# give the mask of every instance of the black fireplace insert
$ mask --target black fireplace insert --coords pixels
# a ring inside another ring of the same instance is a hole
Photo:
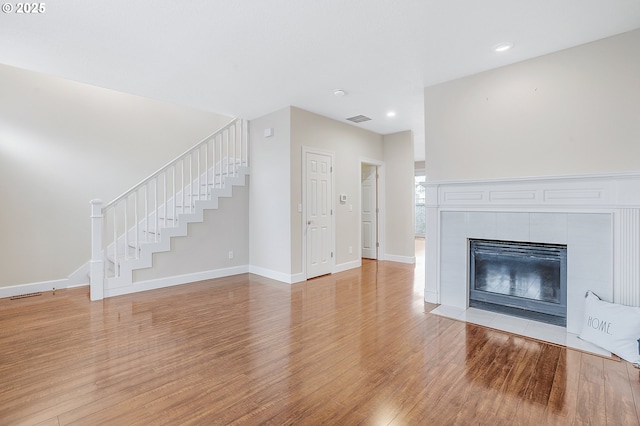
[[[562,326],[566,326],[567,245],[474,239],[470,239],[469,306],[517,316]]]

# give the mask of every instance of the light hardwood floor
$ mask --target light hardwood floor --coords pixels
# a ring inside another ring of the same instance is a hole
[[[86,287],[17,300],[0,299],[0,424],[58,425],[253,424],[339,425],[562,424],[630,425],[639,423],[640,372],[628,363],[600,357],[425,313],[435,306],[422,302],[422,277],[411,265],[366,260],[361,268],[289,286],[249,274],[91,302]]]

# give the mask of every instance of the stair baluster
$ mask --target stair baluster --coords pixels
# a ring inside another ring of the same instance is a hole
[[[248,170],[248,123],[243,120],[235,119],[193,147],[105,206],[100,208],[99,222],[109,238],[98,238],[94,229],[97,205],[92,202],[92,227],[91,300],[101,299],[105,293],[105,284],[113,282],[118,286],[131,285],[132,270],[151,266],[152,253],[167,250],[170,245],[168,239],[182,232],[186,233],[186,224],[200,216],[203,208],[215,208],[218,196],[229,196],[227,191],[222,191],[228,179],[238,176],[244,177]],[[102,265],[102,275],[94,272],[97,264]],[[100,245],[101,251],[94,254],[96,242]],[[213,200],[215,192],[215,204],[202,204]],[[169,231],[178,227],[180,231]],[[185,208],[188,201],[190,209]],[[169,230],[161,233],[161,229]],[[132,248],[135,254],[131,255]]]

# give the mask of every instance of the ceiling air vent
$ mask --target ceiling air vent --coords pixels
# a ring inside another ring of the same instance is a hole
[[[346,119],[346,120],[351,121],[355,123],[359,123],[372,120],[368,117],[363,115],[357,115],[352,117]]]

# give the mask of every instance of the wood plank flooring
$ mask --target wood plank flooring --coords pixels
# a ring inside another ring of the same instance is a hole
[[[90,302],[87,288],[70,289],[17,300],[0,299],[0,425],[165,425],[189,424],[402,425],[568,425],[572,424],[625,425],[640,424],[640,372],[627,362],[603,358],[426,313],[435,306],[423,303],[422,274],[411,266],[390,262],[366,261],[361,268],[289,286],[249,274]]]

